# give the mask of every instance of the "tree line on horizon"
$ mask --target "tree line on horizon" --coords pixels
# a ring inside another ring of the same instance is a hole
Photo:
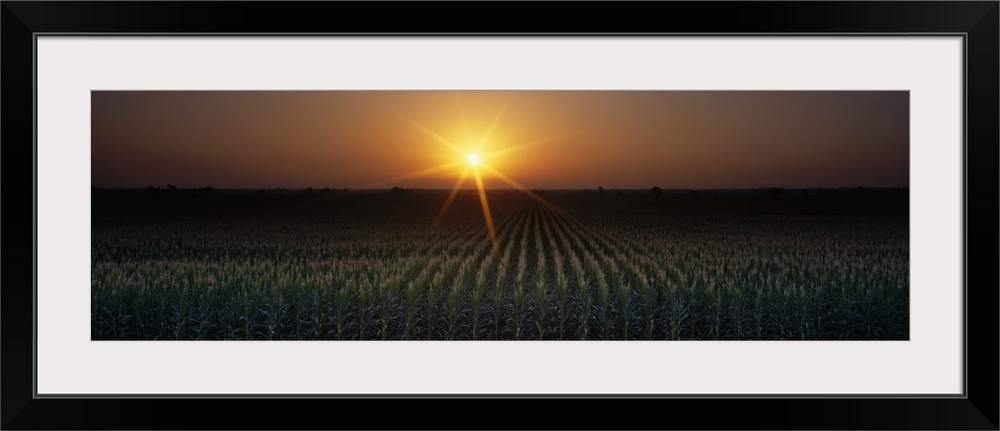
[[[908,187],[866,187],[862,186],[834,188],[785,188],[781,187],[734,189],[667,189],[657,186],[652,186],[648,191],[656,198],[662,197],[664,193],[673,194],[705,195],[710,196],[714,194],[730,191],[741,191],[746,192],[757,191],[759,195],[764,195],[774,198],[792,196],[806,197],[811,196],[821,197],[829,193],[862,195],[869,196],[874,193],[886,191],[897,191],[908,190]],[[217,193],[229,191],[255,191],[260,194],[265,194],[270,191],[280,193],[327,194],[352,192],[350,188],[342,188],[336,189],[328,187],[318,188],[309,187],[301,189],[279,187],[271,188],[218,189],[211,186],[187,188],[179,188],[172,184],[168,184],[164,187],[150,186],[141,189],[129,188],[102,188],[92,187],[92,191],[103,190],[112,190],[138,192],[144,195],[174,195],[182,193]],[[618,197],[622,197],[624,193],[635,194],[643,189],[606,189],[603,185],[593,189],[559,189],[559,191],[581,191],[586,194],[595,192],[600,195],[611,193]],[[395,195],[405,195],[418,191],[435,190],[439,189],[407,188],[395,186],[386,190]],[[544,194],[547,189],[531,189],[534,194]],[[381,189],[358,189],[358,191],[375,191]],[[517,191],[512,189],[504,189],[508,191]]]

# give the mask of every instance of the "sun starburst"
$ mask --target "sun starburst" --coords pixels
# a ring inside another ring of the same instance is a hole
[[[474,148],[465,149],[437,132],[383,103],[376,101],[379,106],[443,146],[463,157],[465,166],[434,221],[433,226],[438,226],[446,214],[462,187],[471,175],[474,179],[491,244],[495,255],[499,256],[499,246],[493,219],[491,213],[484,182],[484,173],[488,173],[493,177],[522,192],[527,196],[547,207],[563,214],[568,214],[515,180],[504,174],[486,161],[493,158],[529,148],[568,136],[562,135],[545,138],[503,147],[490,152],[484,152],[498,126],[514,95],[512,92],[500,107],[483,136],[475,140]],[[453,169],[464,163],[462,159],[397,176],[379,183],[412,179]],[[467,135],[471,136],[460,94],[456,98],[459,106],[460,116]]]

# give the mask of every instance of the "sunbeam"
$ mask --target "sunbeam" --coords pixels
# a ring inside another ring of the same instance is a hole
[[[492,121],[489,127],[483,137],[479,143],[479,147],[477,148],[477,152],[481,152],[486,144],[489,140],[491,138],[492,134],[499,122],[511,101],[516,93],[510,93],[505,101],[501,106],[497,114]]]
[[[434,221],[433,226],[436,227],[441,221],[460,190],[461,187],[464,183],[472,166],[467,166],[463,171],[452,190],[442,208]]]
[[[575,133],[566,133],[535,140],[487,152],[483,151],[489,143],[501,122],[516,93],[510,93],[499,108],[482,137],[477,140],[473,139],[461,93],[455,93],[460,118],[468,144],[474,148],[463,149],[450,140],[413,119],[377,100],[373,101],[380,107],[445,147],[461,155],[462,159],[402,175],[376,183],[380,184],[405,180],[453,169],[461,163],[466,165],[434,220],[431,227],[436,228],[444,218],[471,172],[474,177],[483,214],[494,254],[499,256],[499,244],[483,178],[483,169],[509,185],[525,193],[532,199],[561,214],[572,216],[487,163],[485,160],[519,151],[569,136]]]
[[[466,110],[462,101],[461,92],[456,92],[455,95],[456,102],[458,106],[459,117],[464,129],[466,143],[467,142],[472,140],[472,135],[467,118]]]
[[[385,185],[394,182],[407,180],[429,175],[454,169],[464,161],[454,161],[433,167],[423,169],[384,180],[381,180],[364,186],[363,188],[376,187],[374,186]]]
[[[388,111],[398,118],[409,124],[437,142],[458,153],[463,154],[466,152],[465,151],[452,142],[421,124],[405,115],[389,107],[380,101],[375,100],[379,106]]]
[[[529,189],[518,182],[500,172],[485,162],[481,162],[480,165],[502,181],[515,188],[527,194],[531,198],[550,209],[568,217],[575,218],[574,216],[533,192]]]
[[[502,148],[483,154],[480,158],[490,158],[507,154],[519,151],[546,143],[566,138],[575,134],[575,132],[570,132],[524,143]]]
[[[499,255],[499,247],[487,198],[484,185],[480,171],[476,166],[474,172],[478,191],[484,216],[487,226],[493,248],[494,254]]]

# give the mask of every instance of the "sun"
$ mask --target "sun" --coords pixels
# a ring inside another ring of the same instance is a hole
[[[443,146],[465,157],[464,161],[467,165],[459,176],[455,184],[434,221],[433,226],[438,226],[465,183],[470,177],[474,179],[494,255],[499,256],[500,251],[484,181],[486,175],[501,181],[518,190],[539,203],[562,214],[570,215],[530,190],[523,185],[499,171],[484,159],[492,160],[498,156],[526,149],[550,141],[564,138],[573,133],[553,136],[509,146],[488,152],[481,156],[480,152],[489,144],[494,128],[498,123],[511,99],[509,96],[493,120],[489,130],[478,141],[476,152],[467,152],[469,148],[463,148],[445,137],[398,111],[380,102],[375,101],[381,107],[418,130]],[[382,182],[397,181],[419,177],[454,169],[464,162],[460,159],[456,159],[450,162],[398,176]]]

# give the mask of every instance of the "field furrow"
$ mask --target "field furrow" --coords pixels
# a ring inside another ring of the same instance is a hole
[[[92,339],[492,340],[906,339],[909,328],[908,231],[907,218],[863,213],[833,216],[760,212],[752,199],[737,211],[707,210],[665,199],[598,196],[567,192],[548,194],[544,204],[517,192],[487,192],[497,241],[494,249],[477,193],[459,193],[438,225],[433,225],[446,196],[429,191],[424,195],[359,194],[328,198],[240,197],[190,198],[190,202],[151,203],[114,195],[98,201],[92,230]],[[100,209],[113,203],[116,212]]]

